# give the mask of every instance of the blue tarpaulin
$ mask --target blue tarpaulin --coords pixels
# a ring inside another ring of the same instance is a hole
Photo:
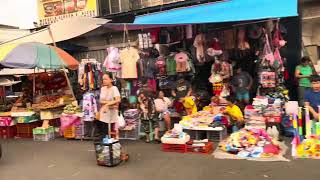
[[[274,18],[281,18],[285,17],[298,16],[298,0],[229,0],[225,1],[221,1],[213,3],[209,3],[200,5],[169,10],[136,17],[134,24],[164,24],[162,25],[171,24],[187,24],[210,23],[217,23],[226,22],[241,21],[254,20]]]

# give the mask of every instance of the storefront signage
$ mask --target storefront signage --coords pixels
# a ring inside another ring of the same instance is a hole
[[[97,0],[38,0],[38,4],[39,24],[40,26],[47,25],[51,24],[63,19],[77,16],[94,17],[98,15],[97,8]]]

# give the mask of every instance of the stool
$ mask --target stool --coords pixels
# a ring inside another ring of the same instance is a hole
[[[152,123],[153,122],[149,121],[149,129],[150,127],[149,132],[150,132],[149,135],[150,141],[153,141],[154,139],[154,129],[152,127]],[[141,129],[142,123],[140,119],[139,120],[139,137],[144,136],[146,136],[146,133],[145,132],[141,132],[142,127]]]

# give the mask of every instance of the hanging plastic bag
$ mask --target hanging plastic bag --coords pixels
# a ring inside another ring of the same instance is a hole
[[[118,122],[119,128],[124,128],[126,125],[125,119],[124,118],[121,112],[118,117]]]

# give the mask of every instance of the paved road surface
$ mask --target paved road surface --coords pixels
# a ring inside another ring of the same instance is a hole
[[[290,162],[256,162],[241,160],[218,160],[210,156],[190,154],[166,153],[160,151],[160,145],[148,144],[141,142],[124,142],[127,150],[130,154],[130,161],[120,166],[113,168],[100,167],[95,164],[95,160],[92,142],[88,141],[79,141],[57,140],[50,142],[35,142],[28,140],[11,140],[3,142],[4,156],[0,163],[0,180],[221,180],[256,180],[260,179],[273,180],[319,180],[320,176],[320,160],[294,160]]]

